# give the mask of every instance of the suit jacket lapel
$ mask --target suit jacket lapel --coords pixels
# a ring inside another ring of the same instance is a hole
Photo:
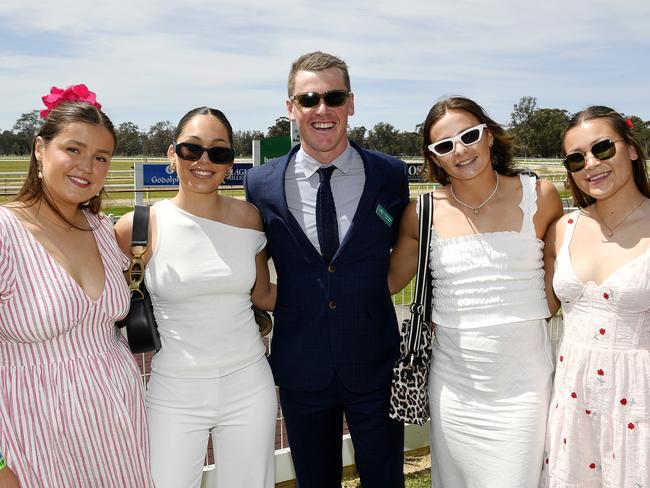
[[[317,259],[323,260],[322,256],[312,244],[288,207],[286,198],[285,177],[286,170],[289,162],[301,146],[297,145],[285,156],[275,160],[271,163],[274,167],[271,174],[269,191],[272,196],[275,203],[277,212],[280,217],[286,224],[289,231],[304,248],[309,250]]]

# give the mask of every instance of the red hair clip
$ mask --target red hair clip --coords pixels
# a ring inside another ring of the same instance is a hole
[[[631,130],[634,126],[633,122],[630,117],[626,118],[626,124]]]
[[[63,102],[68,101],[79,101],[87,103],[101,110],[101,104],[96,101],[96,94],[88,89],[85,84],[79,84],[77,85],[71,85],[64,89],[58,88],[53,86],[48,95],[42,97],[43,102],[47,108],[39,111],[40,115],[45,119],[47,118],[51,110],[53,109]]]

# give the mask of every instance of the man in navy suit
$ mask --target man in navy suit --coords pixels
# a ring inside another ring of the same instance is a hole
[[[302,143],[288,154],[249,171],[245,181],[247,199],[260,209],[271,255],[277,272],[277,300],[274,313],[275,323],[270,359],[281,402],[299,488],[332,488],[341,486],[342,463],[342,423],[344,413],[355,449],[355,462],[364,488],[403,488],[403,424],[388,418],[392,366],[399,353],[398,325],[387,285],[389,254],[397,236],[401,214],[409,200],[407,171],[403,162],[386,154],[365,150],[347,139],[347,121],[355,110],[346,63],[336,57],[319,51],[303,55],[293,63],[288,82],[288,114],[298,127]]]

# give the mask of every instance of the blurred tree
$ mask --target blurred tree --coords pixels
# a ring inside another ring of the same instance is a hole
[[[233,133],[233,147],[236,156],[247,157],[252,156],[252,146],[253,140],[260,140],[265,138],[264,134],[260,131],[252,130],[254,131],[237,131]]]
[[[395,127],[388,123],[383,122],[379,122],[369,131],[366,143],[368,149],[380,151],[388,154],[395,155],[400,154],[399,132]]]
[[[267,137],[282,136],[290,136],[290,122],[287,116],[283,116],[276,119],[273,126],[268,127]]]
[[[117,142],[116,155],[125,156],[132,156],[144,154],[144,142],[146,135],[141,131],[137,125],[131,122],[123,122],[116,128]]]
[[[347,132],[349,140],[350,140],[360,146],[365,146],[365,136],[367,129],[363,126],[358,127],[349,127]]]
[[[17,144],[18,154],[30,154],[33,141],[43,125],[43,119],[40,117],[38,109],[22,114],[16,121],[13,128],[13,132],[15,135],[15,141]]]
[[[175,126],[169,121],[162,121],[154,124],[150,127],[145,139],[145,155],[158,157],[162,157],[166,156],[168,147],[173,141]]]
[[[529,139],[531,132],[529,121],[536,109],[537,102],[535,97],[523,96],[517,104],[513,105],[513,110],[511,114],[511,120],[509,130],[510,134],[514,136],[514,154],[520,156],[530,156]]]
[[[513,105],[513,111],[511,114],[511,126],[518,126],[526,123],[532,115],[536,108],[537,102],[535,97],[527,96],[523,96],[517,104]]]
[[[17,154],[15,146],[17,146],[16,139],[15,135],[10,130],[5,130],[0,133],[0,154],[4,155]]]
[[[412,132],[404,131],[399,133],[398,144],[399,142],[399,155],[408,156],[416,156],[421,154],[422,137],[421,133],[416,131]]]
[[[541,109],[535,109],[528,119],[527,122],[528,129],[526,139],[528,142],[528,155],[536,157],[547,157],[557,158],[561,157],[562,151],[562,135],[568,124],[569,120],[569,116],[567,110],[543,108]]]

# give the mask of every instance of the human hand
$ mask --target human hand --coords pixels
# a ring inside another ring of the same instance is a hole
[[[0,470],[0,488],[19,488],[20,486],[17,478],[13,472],[9,467],[5,466],[4,468]]]

